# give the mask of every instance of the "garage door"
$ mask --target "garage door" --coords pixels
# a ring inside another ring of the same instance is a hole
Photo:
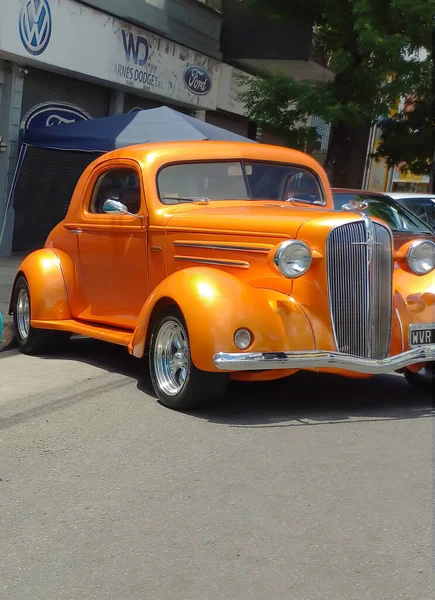
[[[82,171],[95,157],[87,154],[52,151],[43,149],[29,148],[16,189],[14,201],[15,213],[13,251],[28,251],[42,246],[51,229],[64,217],[75,185]],[[25,77],[22,111],[22,126],[55,126],[60,123],[93,117],[102,117],[108,115],[110,89],[32,68]]]

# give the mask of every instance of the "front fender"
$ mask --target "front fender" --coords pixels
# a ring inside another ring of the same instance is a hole
[[[9,308],[9,314],[13,312],[12,300],[15,283],[20,276],[24,276],[28,283],[31,301],[31,321],[48,320],[62,320],[71,318],[61,259],[58,254],[51,248],[45,248],[36,251],[27,256],[20,265],[14,283]],[[64,261],[70,260],[65,254]]]
[[[209,267],[193,267],[173,273],[156,288],[143,307],[129,349],[130,353],[137,357],[143,356],[149,328],[154,309],[164,300],[163,304],[174,303],[179,307],[184,317],[188,329],[192,360],[199,369],[207,371],[217,371],[213,361],[213,355],[220,351],[231,352],[239,351],[233,340],[235,331],[240,328],[247,328],[254,334],[254,342],[249,351],[260,351],[279,352],[286,348],[293,350],[315,349],[313,333],[309,320],[298,304],[286,295],[275,291],[255,288],[227,273]]]
[[[395,270],[394,283],[395,292],[394,297],[394,306],[397,313],[397,317],[400,321],[400,326],[402,330],[403,340],[402,346],[404,351],[409,349],[409,329],[410,325],[418,323],[425,324],[431,324],[435,323],[435,271],[423,276],[418,276],[410,272],[398,268]]]

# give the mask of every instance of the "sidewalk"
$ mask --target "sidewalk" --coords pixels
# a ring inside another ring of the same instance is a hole
[[[13,282],[18,268],[24,257],[20,255],[21,256],[4,257],[0,257],[0,312],[2,313],[3,321],[3,329],[2,336],[5,343],[2,343],[2,339],[0,337],[0,350],[8,348],[13,337],[12,328],[12,317],[8,314],[10,294]]]
[[[17,270],[23,258],[22,256],[14,256],[10,257],[0,257],[0,310],[3,314],[3,322],[7,323],[11,321],[11,317],[7,314],[8,311],[11,289]]]
[[[3,323],[11,323],[11,317],[7,314],[8,312],[9,302],[12,285],[18,268],[23,259],[23,256],[14,256],[10,257],[0,257],[0,310],[3,314]]]

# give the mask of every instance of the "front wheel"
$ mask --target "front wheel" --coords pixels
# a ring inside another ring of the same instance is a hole
[[[420,371],[416,373],[407,370],[405,373],[405,377],[410,385],[416,390],[420,392],[427,393],[433,393],[434,389],[435,379],[435,362],[430,362]]]
[[[152,333],[149,357],[150,374],[154,389],[161,404],[169,408],[177,410],[186,410],[199,408],[222,398],[225,394],[229,379],[226,374],[206,372],[197,369],[192,361],[187,330],[184,320],[180,312],[175,309],[169,309],[163,313],[155,325]]]
[[[13,317],[16,341],[22,352],[26,354],[36,354],[42,352],[56,349],[66,343],[70,337],[70,333],[50,330],[36,329],[31,326],[31,303],[30,294],[27,282],[24,277],[19,277],[15,285],[12,300]]]

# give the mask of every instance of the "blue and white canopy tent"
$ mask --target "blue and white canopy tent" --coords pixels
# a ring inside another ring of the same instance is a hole
[[[7,201],[0,234],[0,248],[3,240],[8,212],[11,205],[19,176],[28,147],[34,147],[62,151],[92,153],[100,154],[132,145],[148,143],[179,141],[214,140],[256,143],[252,140],[174,110],[167,106],[107,117],[63,124],[57,126],[29,129],[24,134],[13,179]]]

